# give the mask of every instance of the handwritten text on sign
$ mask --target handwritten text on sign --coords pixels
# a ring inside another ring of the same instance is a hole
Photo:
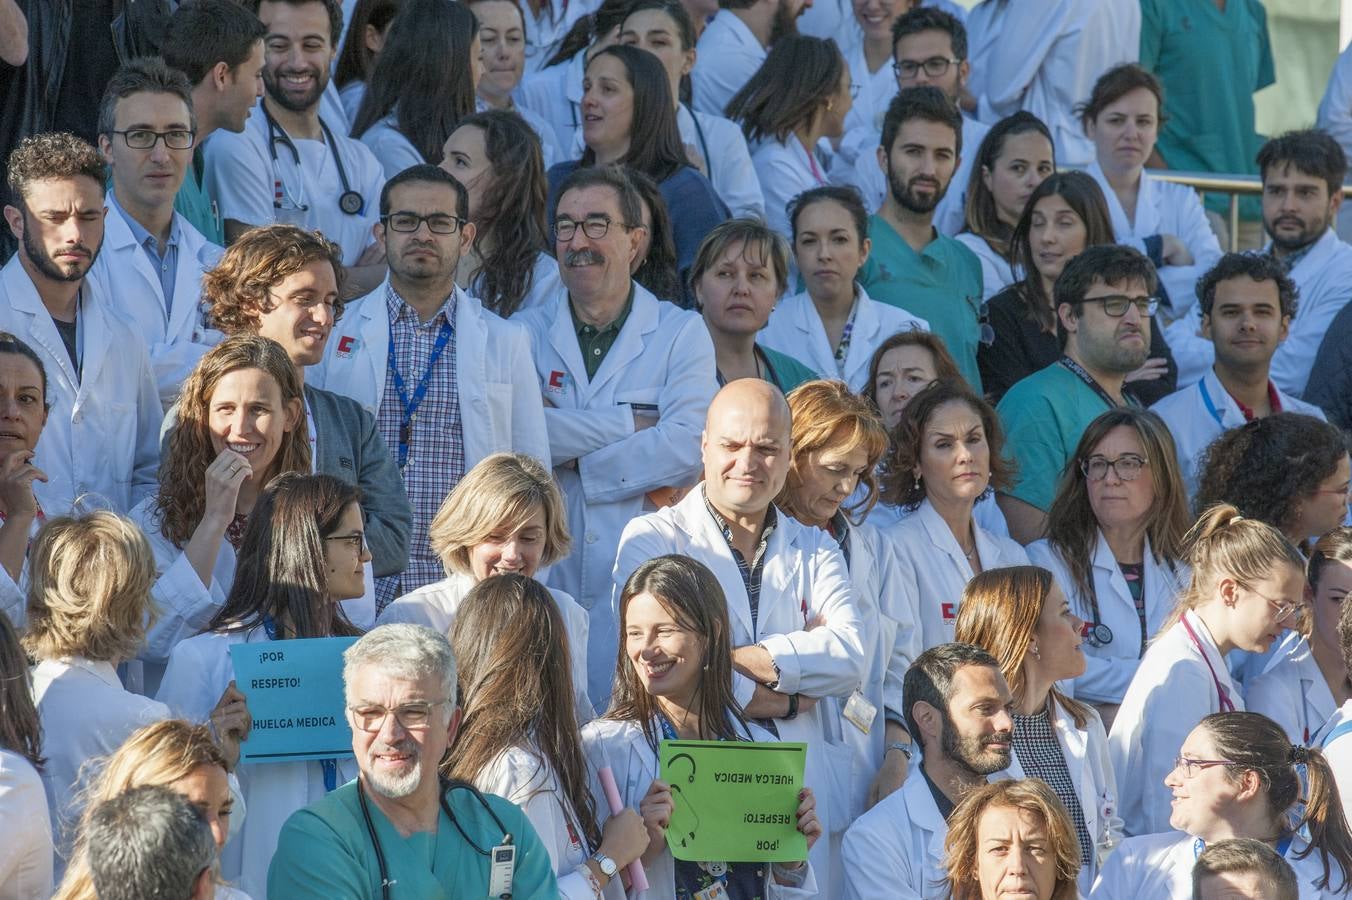
[[[271,762],[352,757],[351,734],[344,712],[342,653],[356,638],[337,637],[233,644],[230,649],[237,687],[245,695],[252,722],[248,739],[241,744],[241,762]]]

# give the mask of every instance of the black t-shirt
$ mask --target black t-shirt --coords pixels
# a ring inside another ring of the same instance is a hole
[[[56,327],[70,358],[73,367],[78,372],[80,367],[77,348],[77,322],[65,322],[53,317],[53,322]]]
[[[921,763],[921,772],[931,793],[940,814],[946,821],[951,816],[956,804],[948,798],[929,776]]]
[[[57,103],[51,111],[54,130],[71,132],[92,143],[96,143],[98,109],[107,84],[119,65],[111,24],[115,14],[114,0],[71,0],[73,6],[70,38]]]

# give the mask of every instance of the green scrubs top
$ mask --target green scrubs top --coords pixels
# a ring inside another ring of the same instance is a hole
[[[774,378],[770,379],[786,395],[799,385],[819,378],[815,372],[795,358],[757,344],[757,348],[763,355],[773,371]]]
[[[294,813],[284,824],[268,874],[268,897],[292,900],[329,900],[382,897],[379,865],[373,841],[364,823],[355,781],[334,790],[319,801]],[[390,900],[449,900],[453,898],[487,898],[491,860],[471,846],[445,814],[440,815],[438,831],[402,837],[376,805],[368,799],[368,809],[386,861]],[[550,856],[520,808],[498,796],[484,795],[488,803],[511,834],[517,851],[512,893],[518,898],[559,896]],[[457,789],[448,793],[449,805],[460,827],[486,852],[502,843],[503,832],[469,790]]]
[[[1062,473],[1088,424],[1111,406],[1094,390],[1058,361],[1016,382],[1001,400],[997,408],[1005,433],[1005,456],[1017,466],[1016,485],[1008,494],[1045,512],[1049,509]]]
[[[219,208],[207,193],[202,182],[198,161],[201,157],[200,146],[194,153],[194,158],[176,195],[174,205],[175,210],[192,224],[206,239],[219,246],[225,246],[223,221],[219,213]]]
[[[978,395],[983,392],[975,354],[981,337],[982,277],[980,261],[966,246],[948,236],[937,234],[920,255],[878,214],[870,218],[869,232],[872,248],[869,258],[859,274],[860,283],[873,299],[893,305],[928,321],[931,331],[942,339],[955,360],[962,375]]]

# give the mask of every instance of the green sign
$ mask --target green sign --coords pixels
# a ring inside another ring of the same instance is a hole
[[[671,786],[673,810],[666,837],[673,856],[682,860],[708,862],[802,861],[807,858],[806,838],[796,830],[798,795],[803,786],[806,744],[665,740],[660,745],[660,777]]]

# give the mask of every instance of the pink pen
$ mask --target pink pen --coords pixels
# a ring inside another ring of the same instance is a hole
[[[607,766],[599,769],[597,774],[606,797],[612,815],[616,815],[624,808],[611,767]],[[635,860],[628,867],[632,889],[636,891],[645,891],[649,889],[646,874],[640,860]]]

